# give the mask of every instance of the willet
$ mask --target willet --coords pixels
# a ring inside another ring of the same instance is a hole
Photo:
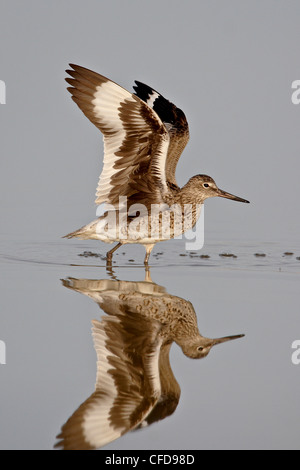
[[[67,450],[100,448],[130,431],[148,425],[165,418],[173,413],[177,407],[180,397],[180,387],[174,376],[170,363],[169,354],[172,343],[176,342],[181,348],[184,354],[190,358],[201,359],[207,356],[213,346],[245,336],[243,335],[229,336],[216,339],[205,338],[199,332],[196,314],[191,303],[181,298],[168,294],[163,287],[151,282],[135,282],[104,280],[94,280],[69,278],[62,282],[66,287],[86,295],[95,301],[106,314],[100,321],[94,320],[92,329],[95,349],[97,354],[97,375],[94,393],[79,407],[62,427],[56,446]]]
[[[201,206],[207,198],[217,196],[247,203],[248,201],[219,189],[213,179],[206,175],[195,175],[181,189],[177,184],[175,173],[178,160],[189,139],[188,123],[183,112],[153,89],[139,82],[135,82],[134,95],[107,78],[81,66],[70,64],[73,70],[66,70],[70,76],[65,80],[71,85],[68,89],[74,101],[95,126],[102,132],[104,141],[104,163],[96,194],[96,205],[105,204],[105,213],[92,222],[65,236],[67,238],[96,239],[109,243],[118,242],[116,246],[107,253],[107,261],[111,263],[113,252],[122,245],[128,243],[139,243],[145,246],[146,251],[145,264],[147,264],[153,247],[157,242],[170,239],[180,235],[194,226],[199,218]]]

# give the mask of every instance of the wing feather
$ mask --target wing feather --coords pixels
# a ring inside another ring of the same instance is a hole
[[[97,374],[95,392],[79,407],[62,427],[61,432],[57,437],[59,440],[55,447],[71,450],[100,448],[138,426],[144,421],[155,405],[160,397],[159,356],[162,341],[158,334],[161,327],[158,322],[151,322],[135,314],[118,314],[93,321],[93,332],[94,344],[97,355]]]
[[[166,179],[166,162],[170,138],[169,134],[157,113],[139,98],[105,77],[80,66],[70,64],[73,70],[67,70],[70,77],[66,78],[67,83],[71,85],[68,89],[74,101],[95,126],[103,133],[104,147],[104,160],[102,172],[100,176],[96,194],[96,204],[106,202],[114,205],[118,204],[120,196],[126,196],[134,202],[142,202],[148,205],[163,202],[169,191]],[[140,181],[144,183],[142,192],[140,190]]]
[[[168,131],[170,139],[166,161],[166,178],[169,185],[178,186],[175,175],[178,161],[189,139],[189,130],[187,121],[185,115],[182,110],[177,107],[152,88],[138,81],[135,81],[136,86],[134,86],[135,94],[157,113]]]

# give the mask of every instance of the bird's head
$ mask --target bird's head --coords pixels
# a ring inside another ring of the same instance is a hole
[[[241,335],[230,336],[219,338],[213,339],[207,338],[200,336],[191,341],[189,340],[183,344],[181,344],[182,350],[184,354],[190,358],[197,359],[201,359],[207,356],[213,346],[226,342],[244,337],[242,333]]]
[[[191,184],[198,192],[200,196],[203,201],[210,197],[221,197],[245,203],[249,203],[249,201],[244,199],[222,190],[218,188],[215,182],[210,176],[204,175],[196,175],[189,180],[189,184]]]

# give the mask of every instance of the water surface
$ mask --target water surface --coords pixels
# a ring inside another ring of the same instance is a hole
[[[223,244],[219,242],[207,243],[201,252],[186,252],[182,242],[174,241],[155,246],[150,271],[153,282],[164,287],[170,295],[175,295],[191,302],[197,314],[199,330],[204,336],[215,337],[244,333],[243,339],[215,347],[207,358],[200,361],[186,358],[177,344],[171,347],[171,363],[174,374],[181,388],[181,397],[176,410],[171,416],[144,429],[129,433],[104,447],[110,449],[202,449],[299,448],[297,432],[300,415],[298,403],[300,380],[300,368],[292,364],[292,342],[299,338],[299,302],[300,246],[273,243],[265,244]],[[104,258],[106,246],[102,244],[60,240],[56,242],[12,242],[3,240],[0,247],[2,270],[0,339],[6,343],[6,365],[1,365],[1,417],[0,440],[2,449],[51,449],[63,424],[82,402],[93,392],[96,375],[96,357],[91,334],[91,320],[100,318],[103,313],[91,299],[65,288],[62,281],[70,277],[84,279],[115,279],[127,281],[143,281],[146,273],[142,264],[144,252],[142,247],[125,247],[115,256],[111,273],[106,270]]]

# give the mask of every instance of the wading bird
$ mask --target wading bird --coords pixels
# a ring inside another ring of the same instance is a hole
[[[74,101],[95,126],[102,132],[104,140],[104,163],[96,194],[96,205],[105,204],[104,214],[85,226],[65,236],[66,238],[95,239],[109,243],[118,242],[116,246],[107,253],[107,263],[111,264],[113,252],[127,242],[143,244],[146,250],[145,264],[147,265],[151,251],[156,243],[179,236],[194,226],[199,218],[202,205],[207,198],[217,196],[247,203],[248,201],[219,189],[213,179],[206,175],[195,175],[181,189],[177,184],[175,172],[178,160],[189,139],[188,123],[183,112],[153,89],[139,82],[135,82],[134,95],[107,78],[81,66],[70,64],[72,69],[67,71],[69,76],[66,80],[70,86],[68,90],[71,94]]]

